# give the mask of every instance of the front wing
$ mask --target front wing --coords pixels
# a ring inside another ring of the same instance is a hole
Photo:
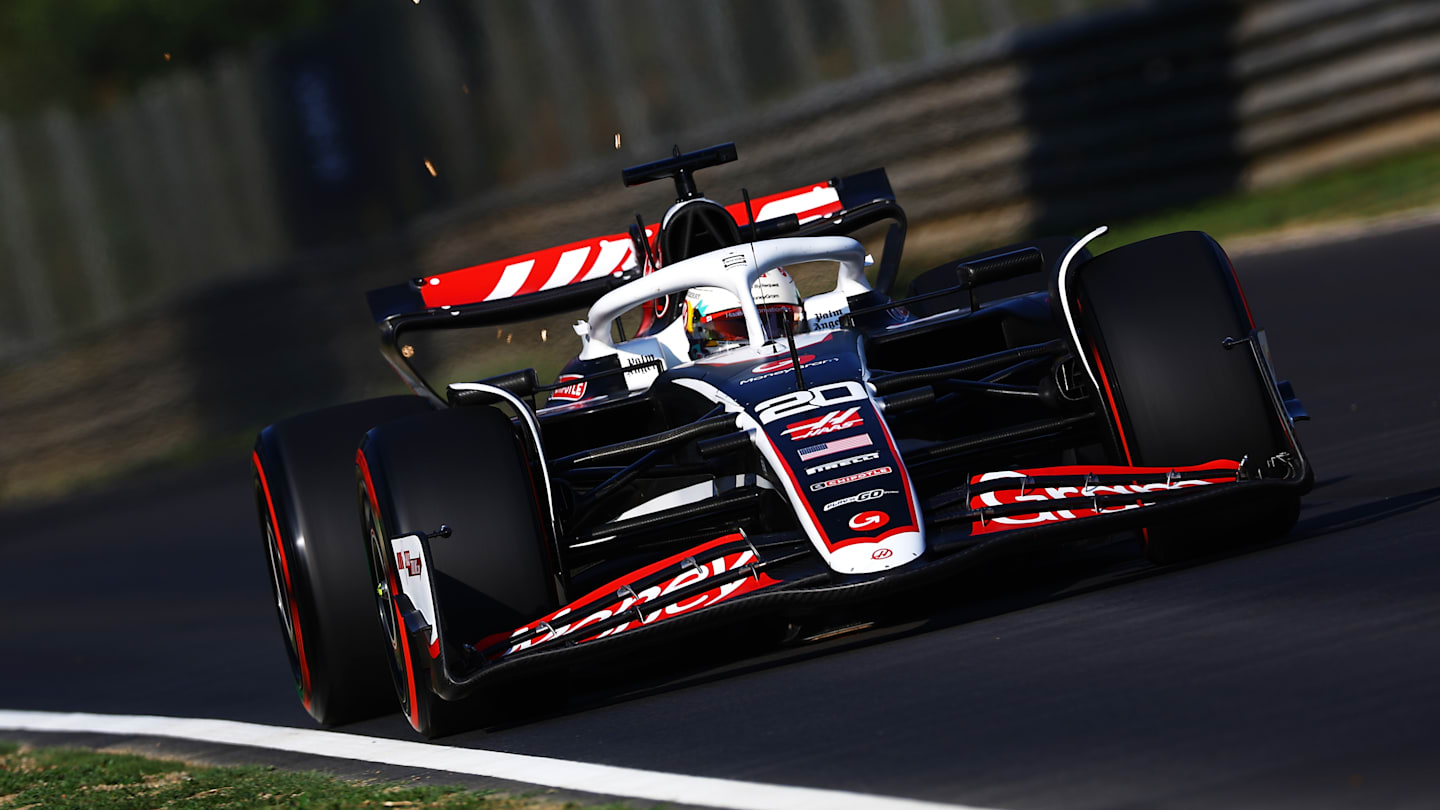
[[[953,577],[1002,550],[1012,550],[1131,530],[1199,511],[1236,509],[1309,488],[1310,474],[1303,458],[1294,456],[1284,477],[1258,478],[1242,462],[1224,461],[1178,469],[1105,467],[1010,471],[973,476],[965,486],[930,501],[925,518],[930,548],[925,556],[900,568],[869,575],[839,575],[823,567],[801,534],[720,537],[628,574],[546,616],[509,632],[479,640],[447,639],[436,609],[429,564],[429,539],[416,534],[393,538],[396,553],[406,553],[411,565],[397,598],[416,657],[411,677],[424,678],[436,694],[448,700],[462,700],[479,689],[561,667],[601,660],[698,631],[701,627],[758,616],[809,613],[830,606],[888,598]]]

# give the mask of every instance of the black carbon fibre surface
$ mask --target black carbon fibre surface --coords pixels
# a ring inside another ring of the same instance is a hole
[[[927,616],[793,650],[648,674],[627,683],[595,672],[599,687],[587,695],[540,700],[530,723],[446,739],[446,743],[730,778],[825,787],[1010,808],[1171,807],[1428,807],[1440,798],[1440,570],[1440,327],[1437,322],[1439,228],[1430,228],[1236,261],[1258,323],[1270,330],[1278,370],[1292,380],[1315,419],[1300,429],[1319,476],[1294,536],[1286,543],[1181,569],[1153,569],[1125,544],[1033,564],[1008,563],[954,585],[954,601]],[[4,708],[171,714],[302,725],[310,722],[294,697],[266,583],[245,459],[202,472],[146,481],[50,507],[0,513],[0,542],[8,573],[1,637]],[[411,738],[399,714],[347,730]]]

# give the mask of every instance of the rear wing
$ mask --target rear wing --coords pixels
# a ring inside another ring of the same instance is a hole
[[[600,297],[654,269],[643,266],[647,249],[651,256],[660,225],[651,224],[641,231],[593,238],[426,277],[370,291],[366,297],[382,336],[382,354],[412,390],[441,404],[444,399],[430,387],[399,346],[402,332],[501,325],[561,314],[593,305]],[[744,201],[725,208],[740,223],[742,237],[847,235],[870,224],[892,220],[874,289],[887,295],[898,269],[907,224],[883,169],[877,169],[750,200],[756,226],[750,225]]]
[[[485,318],[486,323],[528,319],[582,306],[617,285],[606,282],[631,272],[638,277],[644,257],[637,255],[637,244],[630,234],[622,233],[588,239],[430,276],[371,291],[367,296],[375,322],[440,309],[448,319],[456,317],[455,308],[465,308],[467,325],[480,325],[473,316],[480,307],[504,318]],[[879,202],[894,206],[894,195],[883,169],[875,170],[752,199],[750,205],[757,222],[796,218],[784,235],[813,235],[812,226]],[[737,223],[749,223],[744,201],[725,206]],[[645,239],[653,241],[659,229],[658,223],[645,226]],[[505,301],[512,302],[503,308],[492,305]]]

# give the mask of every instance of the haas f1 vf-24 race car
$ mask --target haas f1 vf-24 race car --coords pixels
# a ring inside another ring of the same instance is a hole
[[[904,296],[894,295],[906,222],[882,169],[721,206],[696,190],[695,171],[736,159],[729,143],[624,170],[625,184],[672,179],[679,198],[659,223],[375,290],[369,297],[386,356],[415,394],[358,402],[285,420],[262,431],[253,458],[256,496],[281,622],[301,700],[322,724],[343,723],[399,706],[413,727],[428,736],[484,721],[520,683],[544,672],[563,673],[676,640],[765,621],[824,630],[826,617],[942,581],[1001,549],[1030,552],[1061,542],[1138,532],[1150,559],[1167,562],[1284,535],[1314,477],[1293,431],[1302,407],[1276,372],[1228,258],[1214,239],[1196,231],[1166,235],[1092,255],[1084,239],[1043,239],[949,262],[915,276]],[[527,370],[436,387],[411,362],[410,339],[425,332],[501,325],[585,309],[577,353],[554,381]],[[888,228],[878,262],[850,234],[871,224]],[[827,290],[801,298],[792,276],[819,263]]]

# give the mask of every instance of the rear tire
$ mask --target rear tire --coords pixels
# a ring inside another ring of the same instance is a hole
[[[1117,462],[1135,466],[1186,466],[1222,459],[1261,462],[1288,449],[1283,427],[1249,347],[1224,348],[1224,338],[1244,339],[1254,326],[1235,273],[1220,246],[1205,233],[1185,232],[1153,238],[1112,250],[1078,267],[1076,279],[1082,332],[1086,337],[1088,360],[1100,376],[1102,402],[1115,430]],[[1298,518],[1299,494],[1284,493],[1256,503],[1200,516],[1188,515],[1183,525],[1157,525],[1146,530],[1146,555],[1155,562],[1169,563],[1251,542],[1266,541],[1287,533]]]
[[[461,645],[511,631],[553,610],[557,606],[552,564],[545,543],[537,494],[528,463],[511,420],[494,407],[473,407],[439,411],[377,427],[367,435],[357,458],[362,517],[370,550],[371,611],[383,617],[391,676],[404,713],[414,729],[431,738],[488,722],[498,705],[484,695],[458,702],[444,701],[429,688],[429,667],[440,664],[426,650],[405,640],[393,598],[399,575],[389,541],[400,535],[432,532],[449,525],[452,535],[430,540],[430,567],[437,591],[437,608],[449,657],[459,657]]]
[[[275,601],[296,687],[302,704],[314,719],[325,725],[349,723],[391,710],[383,653],[375,641],[376,630],[365,580],[365,561],[357,536],[352,473],[355,449],[367,430],[375,425],[427,411],[430,407],[420,397],[400,396],[352,403],[294,417],[266,427],[258,437],[252,457],[252,477]]]

